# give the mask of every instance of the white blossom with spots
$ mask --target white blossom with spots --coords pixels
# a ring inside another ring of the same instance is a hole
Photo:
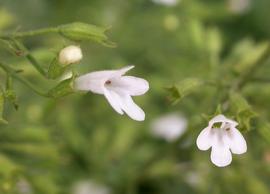
[[[227,118],[223,115],[218,115],[209,121],[209,125],[204,129],[202,130],[197,139],[197,145],[199,149],[204,151],[211,148],[211,160],[216,166],[220,167],[224,167],[230,164],[232,160],[232,154],[244,154],[247,150],[247,145],[245,140],[241,133],[240,133],[236,127],[239,124],[235,121],[231,120]],[[222,124],[218,127],[216,125],[218,124]]]
[[[75,79],[74,89],[78,90],[89,91],[99,94],[104,95],[112,107],[115,111],[122,115],[125,113],[130,117],[135,120],[139,121],[143,121],[145,118],[145,114],[143,110],[134,102],[131,96],[137,96],[145,94],[149,90],[149,85],[147,81],[141,78],[136,77],[132,76],[125,76],[124,74],[135,66],[128,66],[117,70],[108,70],[93,72],[83,75]]]

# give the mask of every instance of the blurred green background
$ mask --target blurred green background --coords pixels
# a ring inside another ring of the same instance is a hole
[[[248,144],[248,150],[246,154],[234,157],[231,166],[224,168],[217,168],[210,161],[208,152],[200,152],[195,144],[198,133],[207,125],[207,120],[202,118],[202,114],[212,115],[220,102],[217,97],[227,89],[204,86],[197,88],[194,93],[182,99],[177,105],[172,105],[168,99],[168,93],[165,88],[177,83],[186,78],[191,77],[205,80],[212,79],[224,80],[229,83],[237,79],[252,54],[260,49],[261,44],[266,44],[270,37],[270,0],[179,0],[175,7],[155,3],[149,0],[0,0],[0,31],[24,31],[64,24],[78,21],[107,27],[112,26],[107,35],[119,46],[115,48],[108,48],[93,42],[84,42],[80,43],[84,56],[82,62],[75,69],[81,74],[98,70],[119,68],[131,64],[137,66],[128,74],[144,78],[150,82],[150,89],[148,93],[134,99],[146,113],[146,121],[137,123],[126,116],[117,115],[106,101],[104,97],[90,93],[84,94],[76,94],[55,100],[40,97],[24,86],[14,81],[15,90],[18,97],[19,108],[17,112],[11,105],[6,102],[4,116],[10,124],[0,126],[0,193],[15,194],[64,194],[68,193],[83,194],[183,194],[187,193],[214,194],[270,194],[270,132],[268,122],[270,115],[270,83],[250,83],[240,92],[257,114],[257,119],[252,120],[249,131],[244,134]],[[187,132],[175,141],[169,142],[154,136],[150,130],[153,119],[174,111],[183,113],[188,122]],[[57,35],[46,35],[23,39],[35,57],[47,67],[55,53],[64,46],[72,43]],[[4,61],[24,70],[24,76],[43,89],[47,88],[48,82],[40,77],[35,70],[24,58],[11,55],[0,42],[0,61]],[[76,185],[83,183],[98,185],[107,188],[96,191],[76,191]],[[257,77],[268,78],[270,71],[269,61],[256,73]],[[4,85],[5,76],[1,70],[0,81]],[[215,72],[217,68],[223,68],[220,75]]]

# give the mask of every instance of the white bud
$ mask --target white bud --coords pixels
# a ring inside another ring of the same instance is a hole
[[[66,47],[61,50],[59,54],[59,63],[63,65],[68,65],[73,64],[79,62],[82,58],[83,57],[82,53],[81,48],[77,46],[72,45],[67,47]]]

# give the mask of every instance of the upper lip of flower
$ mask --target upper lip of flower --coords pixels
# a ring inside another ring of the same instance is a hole
[[[135,67],[133,66],[128,66],[118,70],[109,70],[93,72],[79,77],[75,80],[75,89],[80,90],[89,90],[95,93],[102,94],[104,95],[110,104],[114,109],[114,110],[120,114],[122,114],[125,112],[132,118],[135,120],[142,121],[145,117],[143,110],[134,103],[131,96],[141,95],[148,91],[149,85],[147,81],[141,78],[130,76],[123,76],[126,72]]]

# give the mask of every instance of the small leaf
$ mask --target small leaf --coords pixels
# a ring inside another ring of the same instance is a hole
[[[250,130],[250,125],[251,119],[255,117],[256,115],[256,114],[248,103],[244,97],[239,94],[235,93],[234,93],[230,95],[230,109],[231,107],[232,114],[236,116],[238,123],[239,121],[240,129],[241,131],[245,131]]]
[[[51,63],[48,70],[48,78],[50,79],[54,79],[58,78],[63,74],[66,69],[67,68],[59,64],[61,63],[58,62],[58,58],[56,56]]]
[[[11,76],[9,74],[7,77],[6,85],[5,98],[13,105],[16,110],[18,110],[19,107],[18,102],[17,96],[14,90],[13,85],[13,81]]]
[[[188,78],[171,87],[167,88],[170,94],[169,99],[174,103],[176,103],[184,97],[195,91],[197,89],[203,84],[203,81],[195,78]]]
[[[3,117],[4,105],[5,97],[2,91],[0,91],[0,125],[2,123],[3,124],[7,124],[8,123]]]
[[[232,50],[231,54],[229,56],[225,61],[225,65],[231,66],[234,72],[239,74],[244,72],[248,70],[253,66],[257,64],[256,62],[264,55],[269,46],[269,43],[265,42],[260,43],[256,44],[252,40],[248,39],[244,39],[236,44]]]
[[[108,38],[105,34],[105,33],[107,30],[107,28],[97,27],[97,26],[79,22],[75,22],[75,23],[68,24],[59,26],[59,33],[66,38],[71,39],[69,40],[75,41],[90,40],[95,41],[109,47],[114,47],[117,45],[116,44],[108,40]]]
[[[63,97],[64,96],[74,93],[73,84],[74,77],[73,79],[73,77],[69,79],[67,79],[62,81],[48,92],[48,96],[55,98]]]

